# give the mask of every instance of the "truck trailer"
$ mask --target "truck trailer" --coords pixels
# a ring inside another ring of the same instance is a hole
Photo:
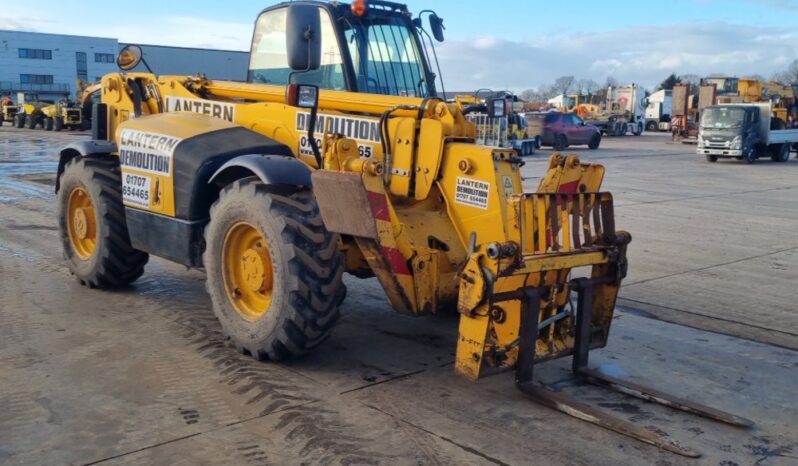
[[[629,132],[638,137],[645,129],[645,90],[635,84],[627,85],[607,88],[606,99],[602,105],[603,109],[599,114],[586,115],[586,123],[598,127],[605,136],[623,136]]]
[[[671,120],[673,107],[672,90],[663,90],[652,93],[645,101],[646,102],[645,117],[645,129],[650,132],[663,131],[671,131]]]

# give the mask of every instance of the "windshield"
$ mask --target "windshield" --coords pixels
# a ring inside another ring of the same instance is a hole
[[[288,84],[291,73],[288,63],[286,40],[286,24],[287,8],[281,8],[263,13],[257,21],[253,39],[248,78],[249,82],[282,85]],[[316,85],[324,89],[342,90],[346,89],[344,73],[343,61],[335,34],[335,30],[328,12],[321,10],[321,40],[322,54],[321,65],[318,70],[296,74],[292,82]]]
[[[371,93],[402,96],[429,96],[429,86],[417,42],[410,23],[400,16],[378,16],[367,22],[348,22],[344,23],[345,37],[352,61],[358,90]]]
[[[727,107],[722,107],[718,108],[707,108],[702,112],[701,121],[701,127],[709,129],[729,129],[742,127],[745,117],[745,109],[741,108]]]

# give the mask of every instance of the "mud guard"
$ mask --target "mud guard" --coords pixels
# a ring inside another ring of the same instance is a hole
[[[265,184],[276,185],[287,185],[305,187],[311,187],[311,170],[309,166],[294,157],[275,155],[261,155],[249,154],[235,157],[224,164],[212,175],[208,183],[223,186],[242,178],[255,175]]]
[[[86,141],[78,141],[71,144],[62,150],[60,154],[55,184],[55,192],[58,193],[60,186],[60,177],[63,172],[66,165],[70,160],[76,157],[103,157],[116,152],[117,148],[116,144],[112,141],[102,140],[90,140]]]

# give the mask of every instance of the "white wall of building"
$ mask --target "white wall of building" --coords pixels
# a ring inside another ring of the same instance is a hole
[[[18,92],[25,92],[29,99],[56,101],[67,95],[74,100],[78,76],[78,51],[86,54],[87,82],[95,82],[105,74],[117,71],[115,59],[122,45],[117,39],[14,31],[0,30],[0,95],[9,94],[15,101]],[[200,72],[213,79],[245,81],[247,74],[249,53],[245,52],[152,45],[142,45],[145,60],[156,74],[194,75]],[[52,58],[20,58],[20,49],[48,51],[47,56]],[[52,83],[23,83],[23,75],[52,76]],[[111,63],[102,61],[112,55]],[[145,71],[141,65],[135,70]]]
[[[155,74],[162,75],[193,75],[201,73],[212,79],[240,81],[246,81],[249,62],[249,52],[205,49],[178,47],[151,45],[141,45],[144,59]],[[134,71],[147,71],[143,65],[139,65]],[[120,43],[121,48],[127,44]]]
[[[77,52],[82,52],[86,54],[87,77],[89,82],[93,82],[99,77],[116,69],[115,61],[111,63],[97,62],[95,54],[115,55],[119,52],[117,39],[0,30],[0,93],[11,93],[14,99],[19,90],[38,95],[41,100],[59,100],[65,93],[74,99],[78,75],[77,64]],[[29,58],[20,58],[19,49],[35,49],[51,51],[51,59]],[[22,84],[21,74],[52,76],[53,84]]]

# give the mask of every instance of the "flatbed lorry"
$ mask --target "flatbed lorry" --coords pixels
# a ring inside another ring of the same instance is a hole
[[[775,162],[788,162],[791,146],[798,142],[798,129],[786,129],[784,121],[774,117],[769,103],[746,103],[742,104],[725,104],[708,106],[702,111],[698,137],[697,154],[706,156],[707,161],[715,162],[720,158],[736,158],[747,163],[753,163],[756,159],[768,156]]]

